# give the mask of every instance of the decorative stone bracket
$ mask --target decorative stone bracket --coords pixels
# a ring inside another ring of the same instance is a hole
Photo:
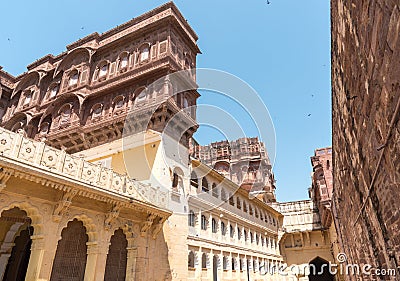
[[[161,217],[159,221],[155,226],[152,233],[152,238],[155,239],[156,239],[158,235],[162,229],[164,223],[167,219],[167,217]]]
[[[68,209],[72,202],[73,197],[77,194],[77,190],[70,190],[72,191],[65,192],[62,198],[57,204],[54,210],[53,215],[53,221],[58,222],[59,222],[62,216]]]
[[[11,176],[11,172],[8,170],[4,168],[0,168],[0,193],[6,186],[7,182],[10,178]]]
[[[155,214],[152,214],[148,215],[148,216],[146,220],[143,224],[140,231],[141,232],[141,236],[144,237],[149,229],[150,229],[156,216]]]
[[[106,214],[105,222],[105,226],[104,226],[106,230],[110,230],[112,226],[112,223],[116,220],[119,215],[121,207],[120,205],[116,204],[112,207],[111,211]]]

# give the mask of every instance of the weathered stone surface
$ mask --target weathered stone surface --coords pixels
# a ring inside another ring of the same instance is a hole
[[[400,27],[398,1],[353,1],[331,0],[332,31],[332,98],[334,181],[334,209],[338,212],[336,216],[342,248],[351,263],[368,263],[375,267],[396,268],[400,261],[399,227],[400,183],[400,152],[399,143],[400,135],[399,114],[400,90],[400,43],[399,38]],[[383,280],[391,280],[391,276],[383,276]],[[355,280],[353,276],[348,276],[349,280]]]

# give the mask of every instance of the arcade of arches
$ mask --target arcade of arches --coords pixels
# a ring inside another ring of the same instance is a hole
[[[0,223],[1,250],[0,261],[0,280],[11,281],[30,280],[26,278],[31,258],[32,236],[36,233],[31,219],[26,212],[16,207],[1,212]],[[62,231],[61,238],[58,242],[51,273],[51,281],[75,281],[84,280],[87,262],[87,257],[88,239],[87,230],[82,221],[73,218]],[[127,274],[126,269],[128,254],[128,241],[125,234],[122,229],[117,229],[111,237],[105,268],[105,281],[115,281],[124,280]],[[32,251],[36,251],[33,247]]]

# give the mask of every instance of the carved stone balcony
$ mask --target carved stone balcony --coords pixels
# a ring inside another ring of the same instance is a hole
[[[51,171],[51,174],[73,182],[78,185],[84,186],[92,189],[105,191],[110,193],[153,205],[161,208],[166,209],[168,204],[168,191],[164,192],[150,185],[147,185],[131,179],[128,176],[119,174],[108,168],[86,161],[82,158],[76,157],[68,154],[64,151],[56,149],[43,143],[27,138],[20,134],[16,133],[0,128],[0,161],[11,165],[12,162],[21,163],[47,174]]]

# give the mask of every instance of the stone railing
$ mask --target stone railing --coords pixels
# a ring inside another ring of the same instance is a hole
[[[158,207],[167,208],[168,202],[168,192],[164,192],[157,188],[131,179],[126,175],[122,175],[115,172],[111,169],[86,161],[82,158],[76,157],[68,154],[64,151],[49,146],[42,142],[35,141],[25,137],[22,134],[16,133],[0,128],[0,158],[6,158],[20,162],[65,178],[76,181],[94,188],[118,194],[133,199],[149,203]]]

